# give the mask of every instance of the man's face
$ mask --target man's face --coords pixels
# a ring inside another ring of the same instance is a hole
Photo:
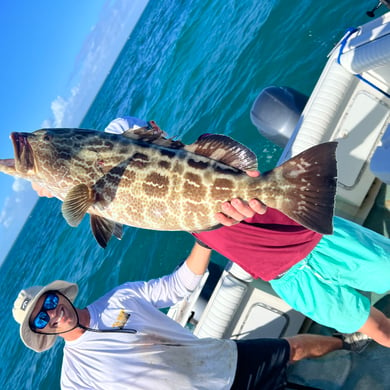
[[[77,324],[77,316],[74,307],[68,299],[60,293],[56,291],[43,294],[37,302],[33,311],[30,317],[30,325],[34,331],[38,332],[56,334],[68,331],[74,328]],[[39,328],[35,327],[33,323],[40,324]],[[38,320],[35,319],[39,316]]]

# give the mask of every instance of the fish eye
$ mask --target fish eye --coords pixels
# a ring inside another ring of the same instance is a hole
[[[43,136],[43,140],[46,141],[50,141],[52,138],[53,137],[49,134],[47,133]]]

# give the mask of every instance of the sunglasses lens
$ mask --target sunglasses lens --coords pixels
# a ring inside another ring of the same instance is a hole
[[[52,310],[56,308],[58,304],[59,300],[59,298],[57,294],[53,293],[48,293],[45,298],[41,311],[38,314],[33,321],[33,326],[37,329],[42,329],[46,327],[50,320],[50,317],[47,312],[48,310]]]
[[[50,319],[49,315],[45,312],[41,311],[35,318],[33,322],[34,327],[37,329],[43,329],[48,324]]]
[[[55,294],[51,294],[51,293],[47,295],[43,304],[43,309],[46,310],[51,310],[56,308],[58,304],[59,300],[58,296]]]

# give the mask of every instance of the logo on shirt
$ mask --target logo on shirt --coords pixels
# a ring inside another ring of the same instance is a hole
[[[130,316],[130,314],[125,312],[123,309],[121,309],[115,323],[112,324],[112,327],[114,327],[122,329],[124,327]]]

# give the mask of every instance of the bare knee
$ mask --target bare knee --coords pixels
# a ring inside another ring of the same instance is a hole
[[[290,346],[290,362],[295,362],[300,360],[306,357],[306,353],[305,351],[306,349],[301,335],[297,335],[290,337],[286,338]]]
[[[290,362],[296,362],[305,358],[309,358],[318,357],[322,356],[332,351],[342,348],[342,341],[338,338],[326,336],[311,334],[301,334],[285,338],[289,342],[290,348]]]
[[[368,318],[364,325],[358,330],[370,337],[378,343],[386,347],[390,347],[390,319],[385,316],[384,313],[373,307],[372,307]]]

